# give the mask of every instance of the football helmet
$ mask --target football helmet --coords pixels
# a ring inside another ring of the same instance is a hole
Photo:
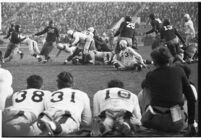
[[[72,36],[74,31],[72,30],[68,30],[67,33],[67,35]]]
[[[127,41],[125,40],[121,40],[119,43],[120,49],[125,49],[127,46]]]

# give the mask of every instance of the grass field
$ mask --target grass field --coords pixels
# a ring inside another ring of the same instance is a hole
[[[57,59],[53,58],[53,61],[50,63],[42,64],[44,63],[38,63],[37,60],[30,56],[29,51],[28,53],[28,48],[23,48],[21,49],[25,54],[22,60],[19,59],[19,55],[16,55],[14,59],[10,62],[3,65],[3,68],[10,70],[13,75],[13,87],[15,91],[21,90],[26,88],[26,78],[33,74],[37,74],[42,76],[44,80],[44,89],[48,90],[53,91],[57,90],[56,81],[57,74],[63,71],[69,71],[73,75],[75,79],[75,83],[74,87],[79,89],[87,93],[90,98],[92,104],[92,98],[95,92],[101,89],[106,88],[107,82],[112,79],[118,79],[123,81],[125,85],[125,89],[129,90],[136,94],[138,94],[141,89],[141,82],[145,77],[147,72],[154,68],[152,67],[149,69],[144,69],[140,72],[128,71],[118,71],[110,65],[70,65],[72,64],[66,65],[62,64],[67,55],[63,52]],[[198,85],[198,67],[197,63],[195,64],[190,64],[189,67],[191,68],[192,72],[190,79],[195,85],[197,89]],[[150,55],[151,47],[147,46],[145,47],[139,47],[139,53],[146,59],[150,59]],[[57,51],[55,48],[51,55],[53,57],[54,57]],[[6,44],[3,44],[0,50],[5,51],[5,48]],[[196,113],[196,121],[198,118],[197,111]]]

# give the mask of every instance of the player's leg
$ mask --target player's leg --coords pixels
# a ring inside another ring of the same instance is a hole
[[[20,59],[23,59],[24,55],[24,54],[19,48],[20,46],[19,43],[15,49],[15,53],[19,54],[20,55]]]
[[[38,45],[36,41],[32,40],[31,39],[31,43],[29,45],[29,51],[31,55],[32,56],[38,59],[38,62],[42,61],[42,59],[40,55],[39,56],[40,51],[38,47]]]
[[[70,61],[76,56],[80,54],[80,52],[84,51],[83,50],[77,47],[74,49],[74,50],[73,54],[68,57],[65,61],[64,64],[68,63]]]
[[[4,55],[4,59],[8,58],[10,56],[12,49],[13,46],[14,48],[14,44],[13,43],[9,43],[6,50]]]

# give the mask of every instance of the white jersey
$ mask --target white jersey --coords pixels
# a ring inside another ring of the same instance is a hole
[[[184,23],[185,34],[190,35],[192,35],[192,37],[195,37],[195,31],[194,26],[192,20],[188,20],[188,21]]]
[[[9,97],[13,94],[12,81],[13,80],[12,77],[11,73],[7,70],[2,68],[0,68],[0,110],[3,110],[5,108],[5,104],[8,97]]]
[[[136,118],[141,119],[141,115],[140,108],[137,96],[131,92],[127,90],[115,87],[116,88],[109,88],[102,90],[101,90],[96,93],[95,94],[93,98],[93,109],[94,116],[98,116],[102,111],[107,110],[118,111],[122,110],[126,110],[132,113]]]
[[[130,47],[127,47],[125,50],[121,50],[119,54],[120,58],[120,60],[126,67],[128,65],[129,67],[129,64],[134,62],[139,63],[143,63],[143,60],[140,54],[138,53]]]
[[[86,40],[88,36],[86,34],[79,32],[74,32],[73,36],[74,40],[74,43],[73,41],[72,45],[76,45],[78,42],[81,43],[85,43]]]
[[[91,123],[91,114],[90,103],[89,98],[87,94],[79,90],[74,89],[70,88],[63,88],[52,93],[51,96],[50,100],[46,103],[46,108],[51,110],[51,108],[55,108],[59,110],[62,110],[69,111],[74,119],[79,123],[83,122],[86,125],[90,125]]]
[[[34,113],[37,117],[41,112],[43,112],[45,108],[45,101],[50,98],[49,97],[51,93],[49,91],[45,91],[40,89],[34,89],[30,88],[32,89],[28,89],[17,92],[13,94],[12,100],[13,104],[13,108],[17,110],[30,111]]]

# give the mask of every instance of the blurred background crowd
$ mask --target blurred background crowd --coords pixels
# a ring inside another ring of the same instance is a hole
[[[182,3],[144,3],[136,2],[138,3],[130,2],[69,2],[64,3],[2,3],[2,31],[5,32],[9,23],[13,22],[18,23],[23,27],[24,33],[31,33],[31,34],[43,29],[46,24],[48,19],[52,19],[56,21],[58,27],[61,33],[66,33],[67,28],[77,29],[75,30],[81,31],[86,29],[92,25],[100,34],[107,31],[109,29],[122,17],[126,15],[130,15],[132,16],[136,15],[141,18],[141,22],[148,23],[148,17],[150,13],[155,13],[162,20],[166,18],[170,19],[173,25],[181,32],[184,24],[183,17],[185,13],[188,13],[191,17],[195,27],[196,33],[198,30],[198,7],[197,3],[190,2]]]

